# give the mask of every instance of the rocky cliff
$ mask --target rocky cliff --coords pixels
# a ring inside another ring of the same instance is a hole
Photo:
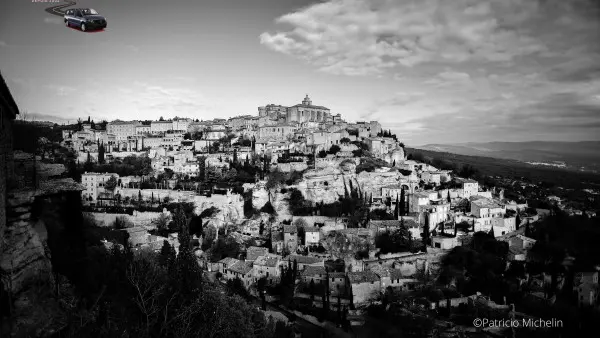
[[[237,223],[244,218],[243,207],[243,198],[239,195],[214,195],[209,198],[202,196],[196,196],[194,201],[195,205],[195,213],[200,214],[205,210],[214,207],[218,209],[216,213],[210,217],[202,220],[207,223],[218,228],[224,227],[226,224]]]
[[[40,182],[38,189],[21,189],[9,191],[7,195],[7,222],[1,233],[2,241],[0,263],[0,268],[8,274],[9,278],[8,284],[13,294],[17,294],[25,288],[28,279],[36,277],[51,279],[51,265],[48,251],[45,247],[46,231],[43,220],[32,220],[32,211],[35,201],[46,197],[58,195],[69,192],[80,192],[85,188],[71,179],[59,179]]]

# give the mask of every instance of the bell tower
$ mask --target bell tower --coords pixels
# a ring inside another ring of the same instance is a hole
[[[307,93],[303,101],[302,102],[303,105],[310,105],[308,106],[312,105],[312,102],[309,97]]]

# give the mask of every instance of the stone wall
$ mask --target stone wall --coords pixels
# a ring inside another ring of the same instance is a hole
[[[31,211],[35,198],[35,191],[25,191],[27,192],[9,193],[6,208],[6,226],[2,232],[3,243],[0,261],[0,268],[9,273],[10,279],[8,287],[16,294],[23,290],[28,279],[41,275],[51,278],[51,273],[52,267],[49,259],[46,255],[43,244],[37,232],[34,230],[30,221],[31,215]]]
[[[102,227],[113,226],[115,220],[119,217],[123,217],[129,221],[135,226],[151,226],[153,221],[159,218],[161,214],[165,214],[166,216],[171,217],[171,213],[165,210],[162,212],[142,212],[134,211],[133,215],[125,214],[103,213],[92,212],[88,213],[97,223],[97,225]]]

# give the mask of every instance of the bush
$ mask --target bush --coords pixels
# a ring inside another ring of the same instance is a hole
[[[267,213],[272,215],[276,213],[274,208],[271,202],[267,202],[260,210],[262,212]]]
[[[114,228],[120,230],[133,227],[133,225],[127,218],[123,216],[120,216],[116,218],[113,224]]]

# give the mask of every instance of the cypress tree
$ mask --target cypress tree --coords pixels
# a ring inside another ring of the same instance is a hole
[[[233,156],[233,163],[236,164],[237,164],[238,157],[237,154],[237,149],[234,149]]]
[[[402,216],[406,215],[405,200],[406,196],[405,195],[405,189],[401,189],[400,199],[399,214]]]
[[[397,193],[394,214],[394,218],[397,220],[400,216],[400,210],[399,212],[400,205],[399,197]]]
[[[450,190],[448,190],[447,198],[447,202],[450,203],[451,203]]]

